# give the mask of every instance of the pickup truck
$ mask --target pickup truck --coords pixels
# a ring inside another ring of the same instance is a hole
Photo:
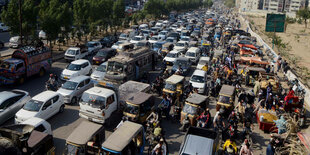
[[[64,59],[68,62],[68,61],[72,61],[76,60],[81,59],[89,55],[90,53],[88,51],[88,47],[84,45],[79,45],[75,47],[70,47],[66,50]]]
[[[217,132],[214,131],[209,129],[200,128],[194,127],[190,127],[187,132],[182,143],[180,148],[179,155],[194,155],[192,154],[199,155],[211,155],[218,154],[219,142],[219,138]]]
[[[128,94],[130,94],[140,92],[148,92],[150,89],[150,85],[148,84],[143,83],[134,81],[128,81],[118,87],[104,83],[100,82],[99,81],[99,85],[96,86],[85,91],[82,95],[81,99],[79,103],[80,107],[79,114],[80,117],[87,119],[94,122],[104,124],[107,119],[112,115],[112,113],[121,108],[124,104],[124,100],[127,98]]]
[[[10,58],[3,60],[0,64],[0,85],[6,85],[15,83],[20,84],[24,83],[25,79],[29,77],[34,75],[39,74],[39,76],[43,76],[47,70],[48,71],[51,68],[52,62],[51,50],[47,47],[40,48],[36,48],[31,46],[27,46],[22,48],[15,50]]]

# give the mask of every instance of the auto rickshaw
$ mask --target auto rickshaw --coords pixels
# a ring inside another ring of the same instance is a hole
[[[64,154],[73,154],[78,155],[83,154],[100,154],[101,150],[101,144],[105,139],[105,133],[103,125],[98,124],[87,121],[83,121],[78,127],[74,129],[74,130],[67,139],[66,141],[65,152]]]
[[[201,110],[205,110],[207,105],[209,104],[209,98],[206,96],[195,93],[193,93],[186,99],[185,103],[181,112],[181,117],[180,122],[181,122],[188,116],[190,123],[192,126],[196,125],[196,119],[200,114],[203,111]]]
[[[125,121],[119,128],[112,133],[104,143],[102,143],[102,149],[105,153],[105,155],[119,154],[123,154],[128,155],[126,154],[138,155],[138,154],[142,155],[143,153],[144,148],[145,144],[144,130],[142,125],[133,122],[127,121]]]
[[[162,50],[161,49],[162,53],[168,54],[166,53],[168,53],[172,50],[173,50],[174,45],[172,43],[168,42],[164,44],[163,43]]]
[[[250,67],[242,65],[240,65],[238,70],[238,74],[241,75],[245,82],[245,85],[253,85],[259,78],[260,74],[265,74],[266,72],[266,70],[264,68],[260,67]]]
[[[216,110],[218,111],[223,107],[226,113],[227,112],[231,112],[229,111],[233,110],[234,106],[235,96],[235,87],[233,86],[227,85],[223,85],[221,88],[220,92],[219,93],[218,102],[217,100]]]
[[[166,78],[166,83],[164,88],[163,89],[163,94],[168,95],[168,94],[172,96],[174,98],[178,97],[179,96],[183,93],[183,90],[185,78],[183,76],[177,75],[173,74],[175,75],[170,76],[167,80]]]
[[[154,100],[153,95],[142,92],[138,92],[138,93],[127,95],[129,96],[125,101],[125,107],[123,113],[123,115],[127,117],[128,119],[128,120],[141,123],[145,122],[147,117],[148,117],[153,110],[154,108]]]

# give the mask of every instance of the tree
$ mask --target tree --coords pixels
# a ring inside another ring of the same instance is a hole
[[[74,23],[73,21],[75,28],[76,26],[76,32],[79,39],[80,40],[81,40],[82,33],[87,34],[89,30],[89,24],[87,24],[87,21],[89,17],[89,12],[91,9],[88,0],[75,0],[73,4],[73,15]]]
[[[11,31],[12,34],[15,35],[19,34],[19,12],[18,0],[10,0],[6,9],[3,9],[3,12],[1,14],[1,18],[4,23],[5,24],[10,27]]]
[[[146,13],[151,15],[157,19],[162,16],[162,15],[166,13],[167,9],[166,10],[165,3],[162,1],[164,0],[149,0],[145,3],[144,8],[144,10]]]
[[[310,19],[310,12],[309,8],[304,8],[297,11],[297,17],[298,17],[303,20],[304,20],[305,26],[306,29],[307,27],[307,20]]]
[[[125,5],[123,0],[116,0],[113,5],[113,25],[115,28],[116,31],[119,25],[120,26],[121,26],[125,17]]]

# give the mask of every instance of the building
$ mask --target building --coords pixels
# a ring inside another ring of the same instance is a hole
[[[284,13],[282,12],[290,13],[294,13],[299,10],[299,8],[305,6],[305,4],[304,0],[236,0],[236,3],[240,3],[236,5],[242,13],[243,12],[254,12],[259,10],[263,10],[267,12],[271,12],[278,13],[276,12]]]
[[[261,0],[240,0],[240,5],[238,5],[240,10],[243,12],[248,11],[250,11],[257,10],[259,6],[259,1]]]

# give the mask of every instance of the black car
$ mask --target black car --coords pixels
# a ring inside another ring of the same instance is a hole
[[[1,50],[4,46],[4,42],[0,41],[0,48]]]
[[[102,46],[105,47],[111,47],[114,43],[118,41],[117,37],[115,36],[107,36],[99,40]]]
[[[109,48],[106,48],[99,50],[95,56],[93,58],[93,64],[101,64],[101,63],[106,61],[110,58],[115,56],[117,52],[116,51],[115,49]]]

